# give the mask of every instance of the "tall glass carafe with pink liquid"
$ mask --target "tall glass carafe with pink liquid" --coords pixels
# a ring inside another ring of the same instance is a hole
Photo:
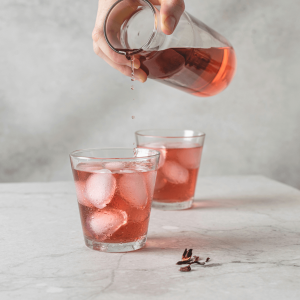
[[[234,49],[231,45],[224,37],[195,18],[186,12],[183,13],[175,30],[172,35],[165,35],[161,30],[159,6],[154,6],[147,0],[119,0],[111,7],[106,16],[104,27],[104,32],[106,40],[110,47],[116,52],[129,58],[134,56],[140,60],[142,68],[150,78],[196,96],[203,97],[216,95],[227,87],[231,81],[234,75],[236,66],[236,61]]]

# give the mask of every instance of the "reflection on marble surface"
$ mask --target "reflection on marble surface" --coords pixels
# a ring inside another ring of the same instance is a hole
[[[259,176],[246,176],[244,177],[216,177],[199,179],[195,203],[193,209],[182,211],[166,211],[152,210],[147,247],[135,252],[119,254],[101,253],[89,249],[84,246],[73,182],[43,183],[0,184],[1,256],[0,295],[1,299],[196,299],[299,299],[300,291],[299,283],[300,269],[300,191]],[[193,272],[181,273],[175,264],[186,247],[194,249],[194,253],[203,258],[210,256],[211,260],[206,266],[193,266]]]

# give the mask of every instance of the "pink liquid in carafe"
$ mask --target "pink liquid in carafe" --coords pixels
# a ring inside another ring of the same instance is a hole
[[[146,73],[148,77],[196,96],[205,97],[216,95],[226,88],[231,81],[234,75],[236,67],[236,59],[233,47],[213,47],[211,48],[172,48],[160,51],[151,51],[149,52],[143,51],[134,55],[135,58],[140,60],[141,64],[140,68]],[[131,50],[118,49],[127,52],[127,59],[133,59],[130,55]]]

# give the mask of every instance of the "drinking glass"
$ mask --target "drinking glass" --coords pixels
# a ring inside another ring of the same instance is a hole
[[[146,242],[149,219],[159,157],[159,152],[153,149],[109,148],[102,148],[100,149],[93,149],[79,150],[75,151],[70,154],[71,165],[73,173],[83,232],[85,243],[87,247],[95,250],[107,252],[124,252],[136,250],[142,248]]]
[[[191,130],[156,129],[158,130],[139,130],[135,134],[138,147],[154,149],[160,152],[160,158],[158,166],[157,175],[153,199],[153,207],[168,210],[177,210],[190,208],[192,206],[200,163],[205,136],[203,132]]]

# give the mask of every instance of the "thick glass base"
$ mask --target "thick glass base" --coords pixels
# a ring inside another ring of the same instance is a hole
[[[92,249],[97,251],[108,252],[125,252],[134,251],[144,247],[147,239],[147,235],[140,237],[137,241],[126,243],[106,243],[95,241],[85,236],[84,237],[86,246]]]
[[[193,202],[193,198],[183,202],[175,202],[171,203],[169,202],[165,202],[157,201],[153,199],[152,206],[154,208],[164,210],[180,210],[187,209],[191,207]]]

